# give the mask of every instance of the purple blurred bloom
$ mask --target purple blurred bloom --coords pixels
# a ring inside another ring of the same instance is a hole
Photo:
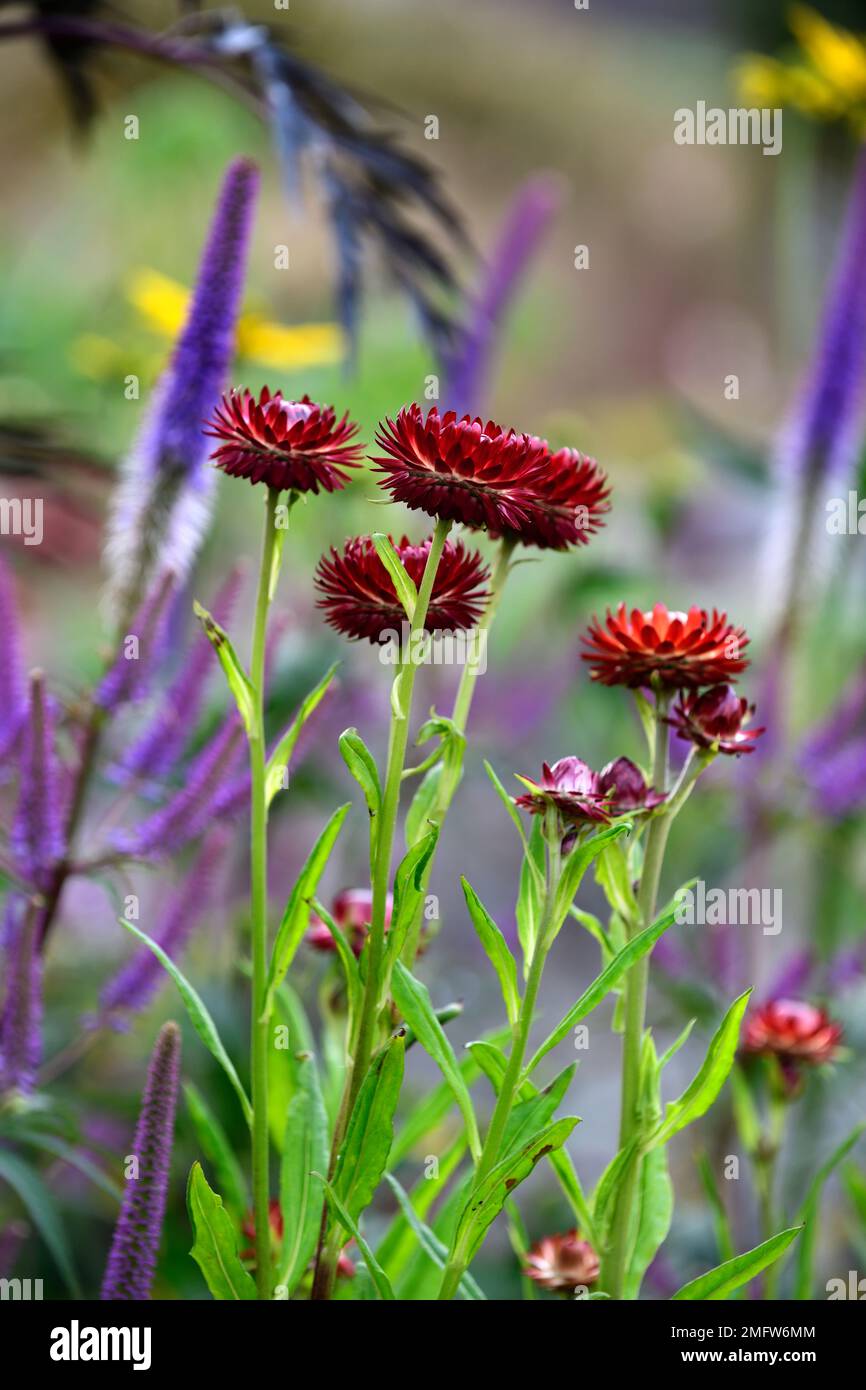
[[[258,169],[248,160],[235,160],[226,172],[184,327],[170,361],[156,387],[143,427],[126,461],[113,506],[106,553],[114,598],[122,615],[145,588],[154,574],[167,568],[180,577],[187,572],[197,551],[209,518],[216,474],[207,465],[210,448],[202,428],[225,388],[234,353],[236,320],[240,306],[246,257],[258,179]]]
[[[838,952],[829,963],[827,985],[830,994],[849,988],[861,982],[866,972],[866,950],[861,946],[848,947]]]
[[[174,1121],[180,1069],[181,1035],[176,1023],[168,1022],[160,1029],[151,1058],[132,1150],[138,1164],[137,1174],[128,1178],[120,1213],[114,1232],[100,1296],[103,1301],[119,1300],[144,1301],[150,1297],[164,1217],[174,1133]]]
[[[4,925],[6,990],[0,1029],[0,1091],[17,1091],[26,1095],[33,1090],[42,1052],[42,961],[38,946],[38,911],[35,904],[17,895],[11,900]]]
[[[63,827],[63,791],[62,770],[56,755],[54,736],[54,715],[51,703],[46,698],[42,673],[37,671],[31,674],[29,712],[22,739],[19,792],[11,836],[11,845],[14,861],[21,874],[37,888],[44,889],[53,865],[62,858],[65,850]]]
[[[102,680],[94,695],[95,703],[106,711],[113,711],[123,704],[137,701],[145,695],[164,652],[169,615],[169,602],[175,589],[175,576],[168,572],[159,578],[147,594],[130,624],[129,631],[122,638],[115,661]]]
[[[196,756],[186,774],[184,785],[166,804],[135,827],[117,832],[111,840],[112,849],[119,854],[141,857],[157,857],[176,852],[200,836],[216,818],[231,813],[221,797],[227,785],[231,785],[239,764],[243,732],[239,717],[233,712],[223,725]]]
[[[193,865],[170,903],[162,929],[153,937],[171,959],[177,962],[212,898],[215,873],[226,852],[230,835],[223,829],[217,829],[207,837]],[[147,947],[139,946],[132,956],[106,984],[100,995],[100,1011],[97,1024],[106,1023],[110,1016],[120,1012],[128,1014],[144,1009],[168,977],[154,954]]]
[[[526,182],[518,192],[510,208],[478,293],[469,308],[468,322],[458,347],[448,362],[442,408],[455,410],[457,415],[483,413],[500,325],[519,284],[549,225],[561,205],[560,181],[552,174],[537,174]]]
[[[198,624],[185,665],[163,697],[152,719],[122,757],[120,771],[123,779],[147,778],[158,779],[170,772],[177,762],[196,727],[209,677],[215,669],[211,644]],[[243,572],[237,566],[222,585],[210,610],[217,623],[224,628],[228,624],[240,587]]]
[[[0,758],[5,757],[15,745],[27,715],[28,701],[23,663],[20,621],[13,577],[5,563],[0,558]]]
[[[808,986],[814,970],[815,960],[813,952],[807,949],[803,949],[788,957],[767,991],[767,996],[771,998],[798,998],[809,993]]]

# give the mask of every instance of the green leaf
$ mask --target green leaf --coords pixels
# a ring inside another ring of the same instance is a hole
[[[200,1148],[213,1171],[218,1187],[224,1195],[225,1206],[238,1226],[243,1219],[250,1206],[248,1190],[242,1168],[234,1154],[224,1130],[193,1083],[189,1082],[184,1085],[185,1099]]]
[[[317,1174],[323,1184],[327,1200],[335,1217],[344,1228],[355,1240],[362,1255],[379,1298],[385,1301],[394,1301],[395,1296],[389,1280],[362,1234],[356,1222],[339,1198],[331,1184]]]
[[[437,1155],[433,1171],[425,1159],[422,1173],[409,1196],[414,1211],[422,1220],[445,1189],[466,1155],[468,1147],[465,1135],[462,1131],[441,1156]],[[402,1212],[397,1212],[376,1250],[377,1257],[393,1282],[402,1272],[417,1250],[417,1244],[411,1228]],[[393,1147],[388,1166],[394,1168]]]
[[[202,625],[205,634],[215,650],[249,739],[257,737],[257,724],[255,708],[255,691],[226,632],[222,629],[209,612],[195,600],[193,606],[194,614]]]
[[[520,997],[517,980],[517,966],[503,934],[464,876],[461,881],[469,913],[483,947],[498,977],[509,1021],[513,1025],[517,1020],[520,1009]]]
[[[734,1258],[734,1248],[729,1219],[709,1160],[705,1153],[701,1153],[697,1159],[698,1170],[713,1216],[713,1221],[719,1253],[722,1260],[727,1261]]]
[[[396,550],[387,535],[377,532],[372,537],[378,555],[385,567],[394,585],[395,591],[408,620],[412,621],[418,596],[417,588],[404,567]]]
[[[749,1251],[723,1263],[688,1283],[672,1296],[672,1300],[720,1300],[750,1281],[779,1258],[801,1231],[802,1227],[796,1226],[783,1231]]]
[[[348,1126],[336,1169],[333,1186],[337,1196],[352,1219],[357,1219],[371,1201],[385,1171],[393,1138],[393,1122],[403,1078],[405,1043],[403,1035],[398,1034],[375,1056],[359,1090]]]
[[[603,890],[606,898],[612,909],[627,923],[639,922],[639,908],[633,891],[627,856],[620,843],[614,842],[605,846],[600,852],[596,861],[596,878]]]
[[[489,1227],[517,1186],[529,1175],[540,1160],[563,1145],[578,1121],[576,1117],[563,1117],[546,1127],[496,1165],[482,1182],[473,1188],[458,1224],[455,1236],[455,1247],[469,1264],[482,1244]]]
[[[588,867],[619,838],[630,833],[632,828],[631,822],[624,821],[613,824],[597,832],[588,840],[571,850],[565,860],[562,875],[558,885],[554,910],[554,924],[550,939],[554,938],[563,923]]]
[[[762,1139],[762,1122],[748,1080],[739,1064],[735,1062],[730,1073],[732,1104],[738,1134],[748,1155],[753,1156],[757,1153]]]
[[[363,986],[357,959],[344,933],[331,914],[318,899],[314,898],[312,905],[318,916],[329,929],[334,940],[346,983],[349,1012],[350,1034],[352,1020],[357,1017],[362,1005]]]
[[[674,911],[670,910],[637,935],[611,960],[541,1045],[525,1069],[524,1075],[529,1076],[542,1059],[570,1033],[576,1025],[602,1001],[621,977],[650,950],[659,938],[675,921]]]
[[[321,1219],[321,1195],[312,1174],[327,1169],[329,1155],[328,1124],[315,1059],[309,1055],[299,1066],[299,1086],[289,1103],[282,1149],[280,1177],[280,1206],[283,1216],[284,1228],[276,1282],[291,1294],[304,1273],[316,1249]]]
[[[649,1141],[653,1146],[666,1143],[678,1132],[706,1113],[719,1094],[733,1066],[738,1044],[741,1023],[752,990],[747,990],[731,1005],[711,1042],[702,1066],[690,1084],[678,1099],[668,1104],[663,1121]]]
[[[285,977],[309,924],[311,901],[318,889],[318,885],[351,804],[346,803],[334,812],[316,842],[293,888],[275,938],[269,972],[264,1013],[269,1013],[272,1006],[274,992]]]
[[[53,1197],[36,1172],[10,1151],[0,1148],[0,1176],[19,1197],[48,1249],[73,1300],[81,1298],[81,1291],[73,1264],[70,1246]]]
[[[812,1300],[812,1291],[814,1253],[818,1232],[820,1203],[825,1183],[836,1167],[847,1155],[859,1140],[866,1129],[866,1124],[859,1123],[819,1169],[812,1181],[797,1218],[803,1225],[803,1237],[797,1246],[794,1297],[799,1300]]]
[[[446,1246],[420,1218],[413,1207],[411,1201],[399,1182],[390,1174],[385,1175],[394,1193],[406,1220],[415,1234],[420,1245],[439,1269],[444,1270],[447,1263],[448,1251]],[[485,1301],[486,1297],[470,1274],[464,1273],[457,1288],[459,1296],[468,1301]]]
[[[487,774],[506,810],[520,838],[525,854],[528,853],[528,844],[520,814],[513,799],[506,790],[491,764],[485,760],[484,765]],[[539,818],[534,818],[533,824]]]
[[[441,763],[437,763],[426,772],[411,802],[405,819],[404,834],[407,848],[411,849],[431,827],[430,815],[437,802],[443,767]]]
[[[120,1185],[112,1180],[88,1155],[54,1134],[37,1130],[35,1131],[23,1128],[15,1130],[15,1140],[51,1154],[76,1169],[102,1191],[106,1193],[118,1204],[122,1201],[123,1191]]]
[[[668,1234],[673,1214],[674,1196],[668,1166],[666,1149],[662,1147],[651,1151],[641,1159],[637,1188],[637,1232],[625,1284],[624,1297],[629,1300],[637,1299],[645,1273]]]
[[[543,829],[543,817],[533,817],[532,823],[522,862],[516,910],[516,920],[519,939],[523,955],[523,972],[526,977],[541,923],[545,890],[545,845]]]
[[[447,1080],[434,1087],[426,1090],[422,1097],[413,1104],[405,1121],[394,1142],[388,1166],[393,1169],[404,1160],[419,1146],[426,1136],[438,1130],[455,1101],[453,1088]],[[457,1062],[458,1071],[467,1090],[478,1078],[482,1071],[472,1049]],[[502,1029],[490,1035],[490,1043],[502,1043],[510,1037],[510,1029]]]
[[[255,1283],[243,1265],[238,1255],[235,1229],[219,1195],[210,1188],[199,1162],[194,1162],[190,1170],[187,1191],[187,1203],[194,1236],[194,1242],[190,1253],[200,1269],[215,1300],[254,1301],[257,1296]]]
[[[477,1123],[468,1089],[458,1066],[453,1050],[435,1013],[426,987],[411,974],[401,962],[396,961],[392,983],[394,1001],[420,1043],[437,1064],[450,1087],[465,1122],[471,1152],[476,1159],[480,1155],[481,1147]]]
[[[248,1125],[252,1120],[252,1108],[233,1064],[221,1041],[216,1025],[200,996],[181,971],[167,955],[159,944],[146,935],[140,928],[122,917],[119,922],[153,953],[174,981],[194,1029],[208,1050],[223,1069],[237,1096]]]
[[[304,725],[320,703],[331,683],[339,663],[334,663],[314,688],[305,696],[297,713],[289,728],[282,737],[268,760],[265,779],[265,790],[266,803],[269,807],[274,797],[283,786],[283,775],[288,769],[293,752]]]
[[[519,1100],[513,1109],[506,1126],[501,1153],[505,1156],[529,1141],[532,1135],[552,1121],[556,1111],[564,1098],[573,1080],[577,1065],[573,1062],[543,1089],[537,1090],[528,1083],[526,1089],[535,1092]]]
[[[410,934],[418,936],[426,891],[426,871],[435,850],[439,834],[438,827],[433,827],[406,854],[397,869],[394,881],[394,892],[391,927],[386,940],[386,980],[394,963],[402,954]]]
[[[355,728],[348,728],[341,736],[339,742],[340,752],[350,773],[362,790],[367,805],[370,822],[370,855],[371,873],[374,863],[376,842],[378,831],[378,819],[381,810],[382,792],[378,769],[371,753]]]

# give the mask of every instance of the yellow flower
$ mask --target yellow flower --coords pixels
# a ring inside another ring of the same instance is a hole
[[[811,61],[819,76],[823,76],[829,84],[854,100],[861,100],[866,94],[866,46],[863,41],[848,31],[833,25],[817,12],[802,4],[795,4],[789,14],[789,24],[804,53]]]
[[[828,21],[816,11],[803,4],[796,4],[789,10],[788,21],[801,51],[797,59],[789,61],[753,54],[746,55],[736,69],[736,83],[741,99],[749,104],[764,107],[792,107],[811,117],[826,120],[846,117],[858,133],[862,131],[866,117],[866,40]]]

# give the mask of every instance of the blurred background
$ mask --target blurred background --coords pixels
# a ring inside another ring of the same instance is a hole
[[[371,99],[410,149],[433,163],[472,243],[455,260],[464,303],[471,303],[516,197],[531,179],[550,212],[497,334],[488,381],[473,411],[594,455],[609,473],[614,505],[605,530],[573,554],[527,554],[510,581],[472,717],[464,783],[448,820],[432,886],[439,902],[438,937],[421,964],[436,1004],[461,999],[465,1012],[448,1027],[456,1047],[502,1022],[499,997],[463,906],[458,877],[465,874],[513,941],[519,845],[481,766],[488,757],[505,783],[572,752],[598,767],[620,754],[643,758],[642,736],[626,693],[590,687],[577,642],[591,615],[610,604],[720,607],[751,633],[754,664],[741,689],[758,699],[771,671],[780,606],[774,441],[808,362],[856,159],[853,123],[785,108],[783,153],[767,158],[758,147],[677,146],[672,137],[676,109],[741,104],[737,76],[748,53],[802,60],[784,3],[617,0],[579,12],[569,0],[294,2],[278,19],[296,52]],[[120,52],[93,63],[101,110],[87,136],[73,134],[60,84],[38,43],[28,37],[0,43],[0,145],[5,191],[0,237],[0,403],[7,485],[36,468],[46,495],[46,544],[28,549],[5,537],[26,618],[27,662],[44,666],[59,694],[72,700],[100,671],[101,536],[113,469],[129,444],[179,323],[222,172],[234,154],[253,155],[264,170],[235,382],[331,402],[360,421],[363,439],[442,372],[405,301],[374,259],[366,279],[356,364],[351,366],[335,309],[333,244],[314,180],[288,199],[268,131],[234,94],[195,74]],[[670,1068],[670,1086],[690,1077],[722,1008],[748,984],[763,998],[799,966],[801,986],[843,1021],[850,1056],[829,1076],[814,1077],[802,1099],[784,1174],[784,1209],[793,1215],[811,1172],[863,1112],[866,991],[857,953],[864,926],[859,796],[828,815],[797,761],[808,732],[834,707],[866,653],[862,614],[863,557],[853,536],[811,567],[804,586],[811,607],[788,666],[784,740],[772,759],[730,760],[711,769],[674,831],[662,890],[668,895],[685,879],[783,890],[784,928],[775,938],[748,927],[686,929],[660,961],[649,1015],[661,1048],[695,1015],[700,1026]],[[316,612],[312,573],[319,554],[348,536],[380,528],[421,538],[424,517],[384,507],[372,474],[330,499],[313,498],[295,513],[277,607],[286,627],[274,660],[271,701],[274,730],[332,659],[342,660],[338,685],[312,721],[272,828],[272,906],[277,914],[329,810],[354,794],[336,749],[339,731],[353,723],[383,760],[390,674],[373,649],[335,639]],[[108,898],[92,883],[69,892],[47,979],[47,1055],[74,1039],[107,971],[129,952]],[[145,1056],[161,1018],[179,1014],[168,987],[126,1036],[104,1036],[54,1087],[115,1152],[134,1116]],[[224,866],[225,882],[186,959],[234,1055],[245,1055],[246,1004],[231,962],[244,911],[245,848],[241,825]],[[694,1158],[699,1143],[716,1157],[738,1152],[724,1107],[675,1148],[676,1224],[645,1292],[656,1298],[717,1260]],[[571,1149],[585,1187],[595,1182],[616,1147],[618,1049],[607,1006],[595,1015],[569,1103],[582,1118]],[[191,588],[206,603],[232,564],[256,553],[259,509],[252,489],[221,478],[216,518]],[[196,1146],[183,1116],[159,1297],[205,1297],[189,1248],[181,1176]],[[573,924],[562,931],[544,988],[544,1027],[558,1018],[597,971],[597,946]],[[367,816],[357,807],[327,868],[323,897],[365,881]],[[834,1189],[820,1243],[821,1277],[846,1272],[851,1261],[849,1195]],[[66,1172],[56,1177],[72,1230],[111,1229],[110,1199]],[[531,1239],[571,1223],[551,1176],[540,1170],[525,1188],[523,1215]],[[493,1234],[477,1274],[492,1297],[518,1296],[518,1271],[504,1233]],[[234,1124],[226,1085],[190,1034],[183,1065]],[[458,672],[422,672],[415,710],[448,712]],[[724,1194],[742,1243],[754,1232],[753,1200],[746,1171]],[[305,950],[295,965],[295,986],[310,1006],[330,978],[320,956]],[[146,931],[169,888],[169,870],[138,876]],[[126,17],[156,30],[177,18],[170,6],[126,3]],[[105,1248],[90,1239],[78,1252],[85,1288],[98,1282]],[[820,4],[821,16],[853,30],[866,26],[857,3]],[[231,623],[238,648],[247,651],[250,593]],[[420,1092],[436,1074],[413,1052],[409,1085]],[[274,20],[274,6],[243,0],[247,17]],[[226,705],[218,679],[211,685],[211,722]],[[854,952],[844,981],[831,973],[841,951]],[[601,893],[587,882],[581,903],[600,911]],[[129,375],[140,377],[141,400],[125,398]],[[139,117],[139,139],[124,138],[127,115]],[[289,269],[274,268],[277,246],[289,247]],[[571,1060],[566,1042],[550,1062]],[[46,461],[44,438],[61,443]]]

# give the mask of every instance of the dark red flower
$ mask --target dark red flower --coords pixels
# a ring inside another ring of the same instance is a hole
[[[700,748],[735,756],[753,752],[755,741],[764,733],[764,728],[750,729],[746,727],[755,711],[744,697],[739,697],[730,685],[717,685],[702,694],[690,693],[679,700],[667,721],[681,738],[688,740]]]
[[[269,1202],[269,1223],[272,1249],[278,1250],[282,1242],[284,1226],[279,1200],[272,1197]],[[241,1251],[241,1258],[247,1260],[255,1260],[255,1225],[254,1214],[251,1210],[243,1220],[241,1228],[242,1233],[251,1243],[250,1247]]]
[[[527,1253],[525,1271],[528,1276],[543,1288],[554,1292],[574,1293],[577,1288],[590,1286],[598,1280],[600,1268],[599,1260],[590,1242],[580,1239],[576,1229],[565,1233],[545,1236],[533,1245]]]
[[[608,612],[604,626],[595,617],[584,640],[588,649],[581,657],[591,664],[591,678],[607,686],[622,685],[634,688],[650,685],[652,677],[665,689],[695,688],[733,679],[749,664],[741,655],[749,640],[744,630],[728,623],[726,614],[692,607],[687,613],[668,610],[664,604],[657,604],[648,613],[634,608],[629,614],[622,603],[615,616]]]
[[[600,792],[608,799],[611,813],[617,815],[640,810],[650,810],[662,803],[667,798],[648,785],[640,769],[629,758],[621,757],[605,766],[598,775],[598,785]]]
[[[315,584],[323,597],[318,602],[331,626],[353,639],[368,638],[372,643],[401,629],[405,615],[390,576],[379,556],[371,537],[359,537],[346,542],[341,554],[332,547],[330,557],[323,556],[317,568]],[[433,586],[425,624],[427,631],[470,629],[476,626],[483,611],[487,595],[484,586],[488,572],[479,553],[468,551],[460,541],[446,541]],[[416,585],[420,585],[430,547],[429,539],[416,546],[404,536],[395,547],[408,574]]]
[[[363,456],[363,444],[351,442],[359,427],[345,415],[338,421],[333,407],[316,405],[307,395],[300,401],[286,401],[279,392],[272,394],[266,386],[257,400],[247,389],[234,389],[224,399],[203,433],[222,442],[212,455],[217,467],[232,476],[247,478],[253,483],[263,482],[274,489],[317,493],[320,486],[328,493],[341,489],[349,479],[341,467],[356,467]]]
[[[468,416],[459,419],[452,410],[441,417],[434,406],[425,417],[419,405],[414,404],[401,410],[394,421],[386,418],[375,439],[386,455],[374,458],[385,478],[383,484],[396,500],[430,515],[487,530],[493,537],[508,536],[524,544],[561,550],[587,541],[609,508],[607,480],[595,461],[569,448],[552,452],[544,440]]]
[[[332,915],[337,925],[343,932],[354,954],[359,957],[367,937],[372,916],[372,891],[366,888],[344,890],[337,895],[332,904]],[[331,952],[336,950],[336,943],[329,927],[316,914],[312,914],[312,925],[306,936],[307,943],[316,949]],[[385,920],[385,931],[390,927],[392,911],[392,896],[389,892],[386,899]]]
[[[808,1003],[789,999],[775,999],[754,1010],[746,1020],[743,1050],[746,1054],[778,1057],[785,1069],[796,1069],[802,1065],[819,1065],[830,1062],[836,1057],[842,1035],[841,1025],[832,1021],[826,1011]]]

